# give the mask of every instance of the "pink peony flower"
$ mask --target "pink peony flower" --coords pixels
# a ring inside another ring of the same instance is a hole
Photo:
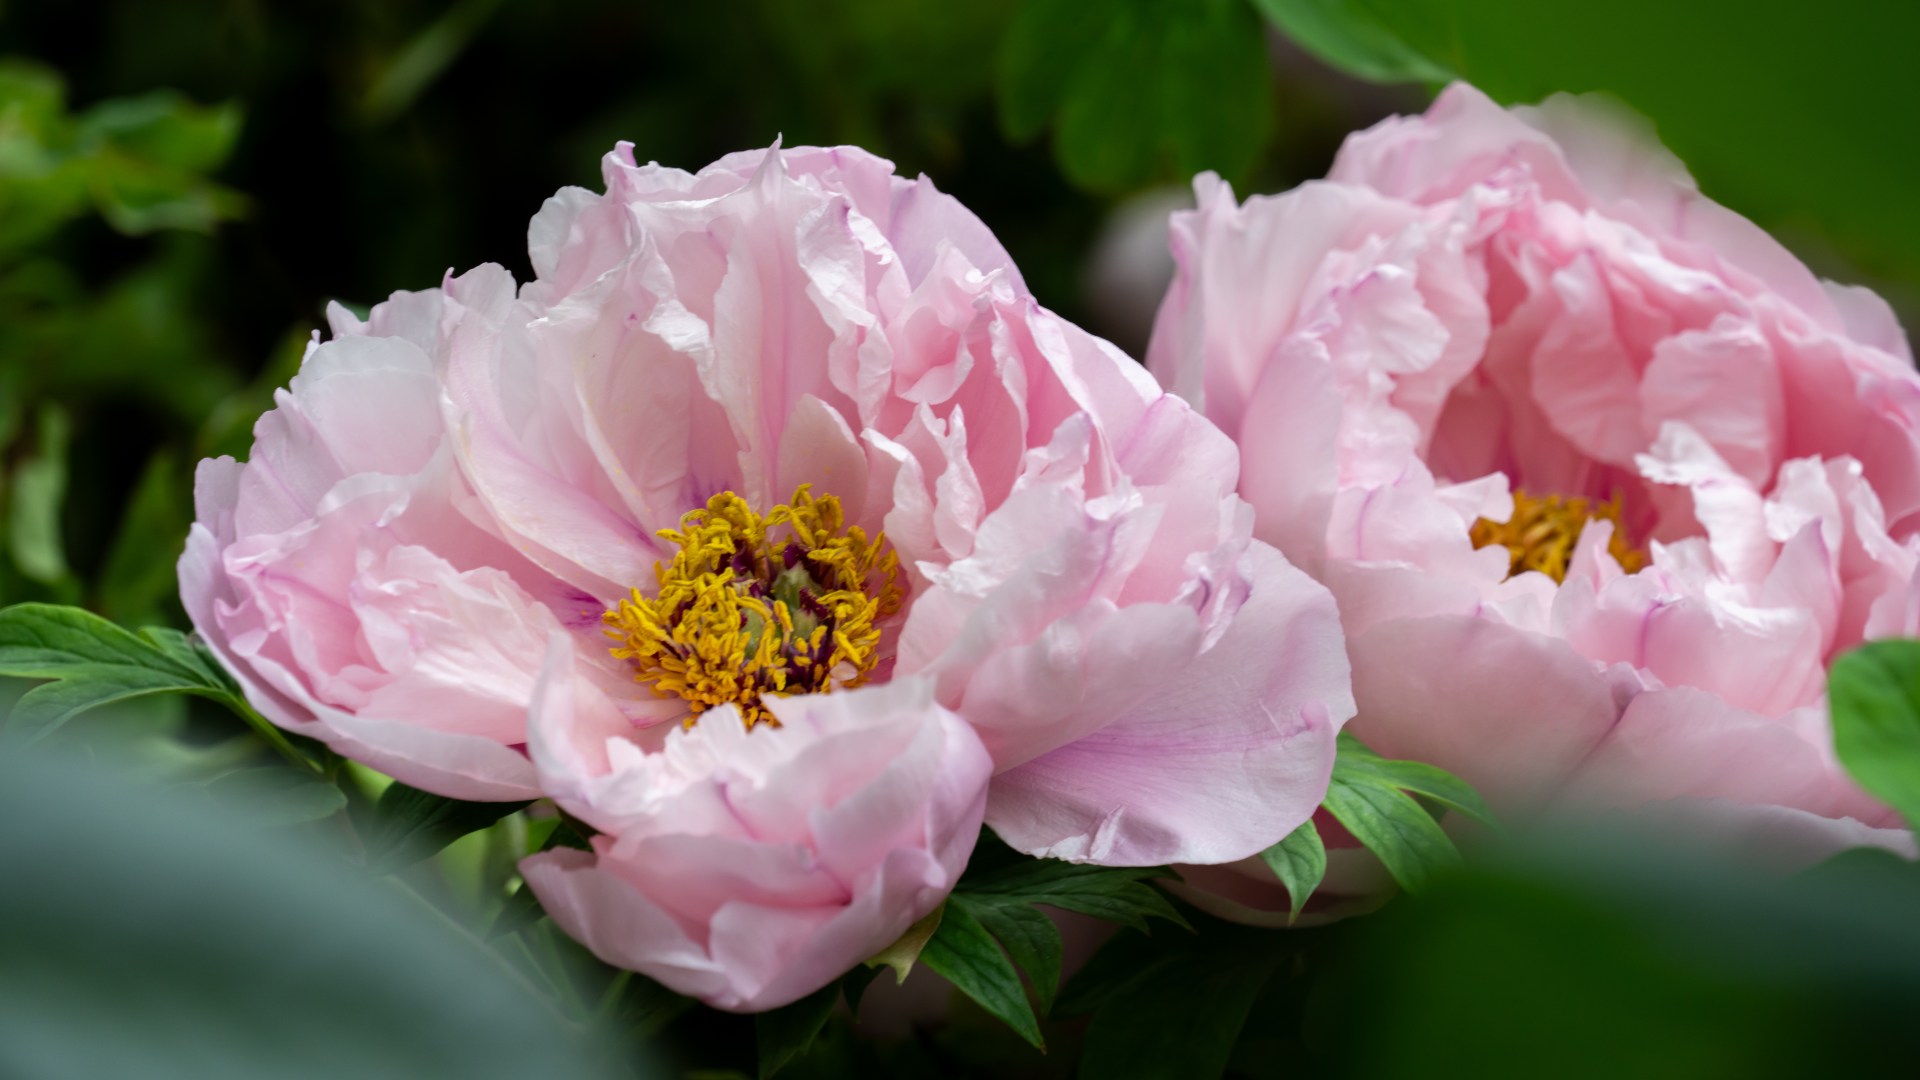
[[[1826,664],[1862,639],[1913,632],[1920,525],[1920,388],[1901,329],[1872,293],[1823,283],[1754,225],[1701,196],[1683,168],[1631,121],[1596,102],[1557,96],[1540,107],[1502,110],[1469,86],[1454,85],[1422,117],[1391,119],[1346,141],[1327,180],[1239,205],[1216,177],[1196,180],[1199,209],[1175,218],[1173,247],[1181,269],[1158,318],[1149,361],[1164,383],[1205,410],[1242,448],[1239,490],[1257,511],[1257,532],[1334,590],[1348,635],[1359,711],[1353,731],[1384,755],[1430,761],[1464,776],[1513,818],[1573,805],[1649,806],[1728,829],[1764,828],[1802,856],[1860,841],[1903,843],[1890,812],[1856,788],[1834,763],[1823,705]]]
[[[181,573],[194,621],[269,715],[424,787],[473,798],[541,790],[602,832],[593,854],[553,853],[528,861],[527,877],[563,924],[603,956],[727,1008],[762,1009],[802,996],[881,948],[950,890],[983,816],[1011,845],[1038,854],[1113,864],[1216,863],[1257,853],[1307,818],[1325,790],[1336,731],[1353,710],[1335,606],[1326,591],[1252,536],[1252,510],[1232,493],[1239,465],[1232,442],[1114,349],[1038,307],[989,231],[950,197],[855,149],[794,149],[732,155],[696,174],[636,163],[624,144],[605,160],[606,195],[571,188],[550,199],[529,230],[535,280],[520,288],[493,266],[375,308],[364,328],[345,317],[259,432],[253,463],[203,465],[200,516]]]

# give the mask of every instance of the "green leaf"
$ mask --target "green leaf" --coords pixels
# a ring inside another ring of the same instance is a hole
[[[962,882],[959,892],[976,899],[999,897],[1031,904],[1043,904],[1116,922],[1145,932],[1148,918],[1161,918],[1191,930],[1184,917],[1172,906],[1165,895],[1147,883],[1149,879],[1174,876],[1165,868],[1101,867],[1047,859],[1030,859],[993,873]]]
[[[1411,894],[1421,892],[1438,872],[1459,862],[1458,850],[1436,821],[1413,797],[1391,787],[1336,778],[1331,782],[1323,806],[1350,832],[1379,859],[1400,886]]]
[[[1102,37],[1104,22],[1098,10],[1075,0],[1026,0],[1002,39],[996,67],[996,93],[1002,126],[1011,139],[1022,143],[1038,135],[1060,107],[1078,67],[1077,60],[1093,50]]]
[[[28,746],[51,734],[76,716],[97,707],[156,694],[174,692],[197,692],[198,688],[165,673],[135,668],[102,668],[81,672],[70,678],[42,684],[29,690],[15,702],[0,733],[0,746],[13,751]]]
[[[1361,78],[1379,82],[1447,82],[1454,77],[1444,66],[1406,45],[1384,21],[1353,0],[1253,0],[1255,8],[1292,40],[1328,64]]]
[[[1103,191],[1129,191],[1158,176],[1183,178],[1207,167],[1235,177],[1248,169],[1272,130],[1271,79],[1259,20],[1243,0],[1187,0],[1181,3],[1132,0],[1092,6],[1075,0],[1028,0],[1009,28],[999,56],[996,83],[1002,125],[1013,140],[1030,139],[1052,121],[1055,125],[1054,154],[1067,177],[1080,186]]]
[[[238,138],[242,114],[237,104],[201,107],[168,90],[104,102],[85,113],[75,126],[75,144],[88,163],[90,187],[101,214],[116,229],[134,236],[162,229],[210,230],[218,221],[240,215],[246,203],[238,194],[207,180],[205,175],[224,162]]]
[[[1298,918],[1305,904],[1322,880],[1326,870],[1326,854],[1324,843],[1310,817],[1284,839],[1261,853],[1262,859],[1288,891],[1291,901],[1290,922]]]
[[[15,705],[4,728],[0,728],[0,742],[16,749],[45,737],[76,715],[104,704],[157,693],[192,693],[232,704],[229,687],[196,665],[184,662],[152,642],[81,609],[43,604],[20,604],[0,610],[0,675],[57,680],[30,690]]]
[[[788,1005],[754,1015],[754,1028],[758,1054],[758,1075],[761,1080],[768,1080],[782,1068],[804,1054],[827,1021],[840,997],[840,982],[836,980],[818,991]]]
[[[38,688],[21,699],[27,706],[24,714],[17,708],[0,734],[0,742],[18,747],[41,739],[80,712],[111,702],[162,692],[183,693],[208,698],[229,708],[290,763],[317,771],[317,763],[294,747],[288,737],[253,710],[220,666],[176,630],[152,627],[138,635],[81,608],[26,602],[0,609],[0,676],[58,680],[73,686],[57,690]]]
[[[400,115],[459,57],[475,34],[486,24],[501,5],[502,0],[459,0],[414,37],[383,66],[369,87],[360,108],[367,121],[381,123]]]
[[[396,782],[384,791],[374,809],[373,818],[363,836],[366,864],[377,873],[388,874],[433,855],[461,837],[488,827],[500,819],[530,805],[530,801],[502,802],[470,802],[443,797]]]
[[[176,563],[189,527],[192,501],[184,473],[175,454],[163,450],[150,458],[121,517],[116,536],[94,591],[100,611],[112,618],[130,622],[152,621],[160,616],[162,605],[178,591]]]
[[[60,518],[65,499],[68,475],[67,460],[70,427],[65,411],[49,403],[40,411],[37,453],[16,465],[10,484],[8,538],[13,561],[24,576],[44,584],[58,584],[70,577],[61,535]]]
[[[1147,940],[1127,935],[1110,942],[1087,967],[1105,983],[1091,999],[1096,1003],[1082,1044],[1079,1075],[1087,1080],[1219,1077],[1225,1071],[1256,999],[1287,957],[1298,937],[1209,921],[1200,934]],[[1071,991],[1083,1004],[1090,996],[1079,977]]]
[[[1025,973],[1042,1016],[1049,1013],[1058,990],[1062,963],[1062,940],[1058,928],[1044,913],[1022,901],[999,897],[977,897],[955,893],[948,903],[962,905],[1005,949],[1018,968]]]
[[[985,928],[964,906],[949,903],[938,929],[920,954],[920,961],[939,974],[989,1012],[1007,1023],[1030,1044],[1044,1051],[1044,1043],[1033,1011],[1016,969]]]
[[[217,802],[241,812],[243,820],[255,827],[269,828],[303,823],[328,817],[347,807],[346,797],[338,786],[306,770],[276,765],[236,770],[206,783],[203,788]]]
[[[7,971],[0,983],[0,1045],[7,1075],[306,1080],[346,1076],[456,1077],[463,1080],[544,1075],[590,1080],[619,1075],[665,1075],[650,1053],[621,1068],[598,1033],[565,1022],[539,991],[470,934],[391,880],[341,873],[333,852],[297,832],[263,832],[244,816],[216,808],[198,791],[156,788],[125,773],[50,752],[0,763],[0,949]]]
[[[879,968],[863,964],[852,969],[841,978],[841,988],[851,1013],[857,1018],[861,1001],[866,989],[879,974]]]
[[[1334,776],[1356,783],[1370,783],[1395,788],[1432,799],[1496,831],[1500,826],[1490,810],[1472,786],[1440,768],[1423,762],[1385,759],[1345,732],[1339,736]]]
[[[1920,830],[1920,640],[1887,640],[1869,643],[1840,656],[1830,668],[1828,687],[1835,753],[1861,787],[1899,811],[1913,829]]]

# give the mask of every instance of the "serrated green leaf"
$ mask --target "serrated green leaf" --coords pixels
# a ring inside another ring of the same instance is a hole
[[[1290,922],[1298,918],[1305,904],[1324,878],[1327,862],[1324,844],[1313,821],[1310,817],[1284,839],[1261,853],[1262,859],[1288,891],[1291,903]]]
[[[989,1012],[1004,1021],[1034,1047],[1044,1050],[1044,1042],[1017,970],[985,928],[964,906],[949,903],[938,929],[920,954],[920,962],[939,974]]]
[[[246,821],[257,827],[274,827],[304,823],[328,817],[347,807],[346,797],[338,786],[306,770],[276,765],[236,770],[205,783],[204,790],[216,801],[242,812]]]
[[[1410,47],[1367,8],[1350,0],[1254,0],[1254,6],[1290,39],[1326,63],[1362,79],[1380,82],[1446,82],[1455,77],[1443,66]]]
[[[186,681],[200,682],[198,670],[165,653],[153,642],[83,609],[53,604],[23,603],[0,609],[0,675],[33,678],[63,678],[73,675],[97,674],[99,666],[121,666],[165,672]]]
[[[0,675],[75,683],[76,689],[32,691],[27,715],[10,719],[0,738],[17,746],[43,737],[85,709],[150,693],[185,693],[207,698],[228,707],[289,762],[316,771],[318,766],[248,705],[226,672],[178,631],[153,627],[138,635],[81,608],[27,602],[0,609]]]
[[[948,902],[963,905],[1003,947],[1020,970],[1025,973],[1041,1015],[1049,1014],[1059,987],[1062,959],[1062,940],[1058,929],[1050,918],[1025,902],[1008,898],[970,896],[956,893]]]
[[[1400,886],[1410,894],[1421,892],[1437,873],[1459,862],[1457,849],[1436,821],[1413,797],[1393,788],[1370,783],[1356,783],[1337,778],[1331,782],[1323,806],[1357,839],[1379,859]]]
[[[1920,830],[1920,640],[1887,640],[1869,643],[1840,656],[1830,668],[1828,687],[1835,753],[1857,783],[1902,814],[1912,829]]]
[[[12,752],[24,748],[51,734],[74,717],[94,708],[131,699],[169,692],[197,692],[201,687],[163,672],[132,668],[103,666],[93,673],[80,673],[66,679],[42,684],[29,690],[14,703],[0,732],[0,747]]]
[[[789,1063],[804,1055],[829,1017],[840,996],[840,984],[837,980],[810,995],[788,1005],[756,1014],[754,1018],[754,1028],[757,1048],[759,1080],[768,1080]]]
[[[462,836],[489,827],[500,819],[529,805],[530,801],[498,802],[471,802],[447,798],[395,782],[384,791],[374,809],[372,820],[362,837],[366,864],[377,873],[390,873],[432,856]]]
[[[1116,922],[1146,932],[1148,918],[1161,918],[1191,930],[1185,919],[1163,894],[1145,882],[1154,878],[1174,876],[1164,867],[1141,868],[1105,867],[1034,858],[976,879],[963,880],[958,891],[974,898],[996,896],[1014,899],[1030,904],[1043,904]]]
[[[1402,790],[1429,798],[1490,828],[1499,830],[1499,823],[1478,793],[1467,783],[1443,769],[1424,762],[1383,758],[1345,731],[1339,737],[1334,775],[1350,783],[1371,784]]]

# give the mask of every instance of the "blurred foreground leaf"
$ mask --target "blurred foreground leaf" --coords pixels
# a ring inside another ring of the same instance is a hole
[[[1316,1056],[1345,1074],[1393,1080],[1445,1076],[1653,1077],[1658,1078],[1906,1075],[1920,1051],[1920,1032],[1909,1020],[1920,1004],[1920,866],[1880,851],[1854,852],[1798,880],[1782,881],[1778,870],[1737,864],[1712,847],[1676,847],[1664,831],[1556,831],[1478,858],[1470,870],[1438,882],[1427,893],[1346,927],[1321,962],[1324,976],[1300,1025]]]
[[[264,834],[180,795],[147,790],[127,777],[51,754],[0,762],[0,944],[7,976],[0,980],[0,1075],[26,1080],[121,1076],[190,1080],[288,1078],[610,1076],[592,1033],[567,1026],[515,972],[434,911],[389,882],[351,873],[335,858],[280,833]]]
[[[1271,82],[1261,24],[1245,0],[1190,0],[1180,3],[1137,0],[1091,5],[1072,0],[1026,0],[1000,47],[997,87],[1003,128],[1016,140],[1032,139],[1050,123],[1055,127],[1054,150],[1061,169],[1075,184],[1099,191],[1124,191],[1139,187],[1157,176],[1187,177],[1208,168],[1235,178],[1245,172],[1268,137],[1272,122]]]

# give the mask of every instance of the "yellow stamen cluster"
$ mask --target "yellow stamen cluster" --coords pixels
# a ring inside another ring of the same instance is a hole
[[[809,485],[801,485],[791,500],[760,516],[733,491],[720,492],[659,536],[679,547],[670,563],[655,565],[656,588],[651,598],[637,589],[603,616],[614,656],[634,663],[637,680],[661,697],[680,696],[690,705],[689,728],[701,712],[724,703],[736,704],[749,725],[777,722],[763,704],[763,696],[827,691],[863,683],[878,661],[879,623],[899,610],[904,598],[897,557],[880,533],[869,540],[861,527],[847,527],[837,497],[812,497]]]
[[[1506,523],[1480,518],[1469,533],[1476,548],[1498,545],[1506,548],[1510,556],[1510,577],[1530,570],[1545,573],[1557,582],[1564,581],[1570,560],[1584,529],[1590,520],[1608,520],[1615,527],[1607,550],[1629,574],[1645,566],[1646,556],[1628,541],[1622,520],[1619,495],[1602,504],[1580,497],[1536,496],[1517,490],[1513,493],[1514,511]]]

